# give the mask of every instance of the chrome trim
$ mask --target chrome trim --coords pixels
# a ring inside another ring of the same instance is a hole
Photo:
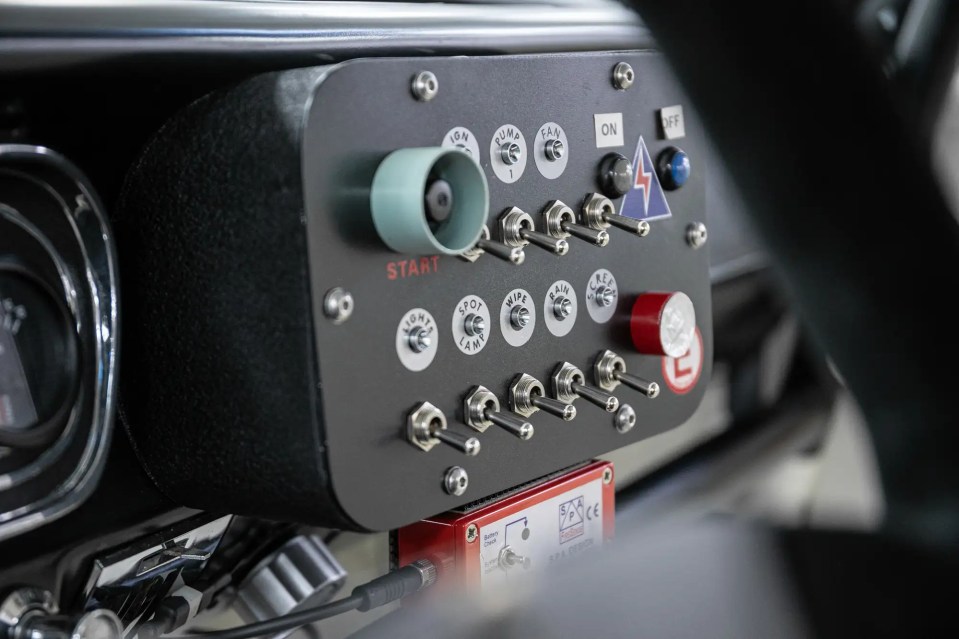
[[[78,507],[92,492],[102,472],[108,450],[115,415],[118,347],[119,341],[117,274],[117,259],[109,226],[101,204],[84,177],[70,162],[56,152],[43,147],[13,144],[0,144],[0,161],[9,160],[25,163],[37,163],[64,173],[79,192],[74,210],[57,195],[84,258],[83,270],[90,295],[90,311],[95,345],[96,377],[93,381],[94,401],[91,427],[84,450],[75,470],[55,489],[36,502],[5,513],[0,513],[0,540],[16,535],[60,517]]]
[[[0,217],[22,228],[38,242],[55,266],[61,281],[62,291],[75,322],[75,327],[78,335],[82,335],[84,326],[76,291],[76,284],[70,274],[67,266],[47,236],[16,209],[0,202]],[[80,412],[78,408],[82,405],[83,397],[79,396],[62,432],[55,442],[28,465],[0,475],[0,491],[8,490],[34,478],[52,465],[68,446]],[[47,191],[62,203],[58,195],[49,191],[49,186],[30,175],[19,171],[8,171],[22,179],[31,181]],[[15,517],[19,511],[0,512],[0,523]],[[0,174],[9,173],[0,166]]]
[[[298,60],[313,64],[356,56],[374,50],[378,54],[510,53],[629,49],[652,46],[651,36],[635,14],[613,0],[581,0],[515,4],[494,2],[459,4],[398,2],[334,2],[203,0],[103,0],[84,2],[65,0],[7,0],[0,5],[0,68],[28,69],[135,55],[205,54],[223,57],[257,54],[259,61]]]

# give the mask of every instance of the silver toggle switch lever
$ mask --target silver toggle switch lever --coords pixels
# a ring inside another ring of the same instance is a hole
[[[650,399],[655,398],[659,395],[660,387],[658,383],[646,380],[626,372],[626,367],[623,358],[611,351],[605,350],[598,355],[594,364],[594,377],[597,384],[600,388],[611,392],[621,383],[641,393]]]
[[[528,418],[534,413],[540,410],[560,418],[566,421],[572,421],[576,416],[576,408],[571,404],[546,397],[545,388],[536,378],[524,373],[515,377],[509,391],[509,404],[512,411],[521,416]]]
[[[578,397],[583,398],[608,412],[616,412],[619,406],[619,400],[614,396],[600,389],[586,385],[582,371],[568,362],[562,362],[555,368],[551,378],[552,390],[556,399],[562,402],[570,403]]]
[[[467,425],[480,432],[484,432],[489,426],[494,424],[501,427],[522,440],[529,440],[534,434],[533,425],[524,419],[510,413],[501,412],[499,401],[493,393],[483,386],[475,386],[464,400],[464,420]]]
[[[604,230],[597,230],[576,224],[576,216],[572,209],[557,199],[549,204],[544,212],[545,227],[548,234],[555,238],[565,239],[571,235],[597,246],[604,247],[609,243],[609,234]]]
[[[424,451],[430,451],[436,444],[443,443],[456,449],[468,456],[475,456],[480,452],[481,444],[477,438],[463,435],[447,430],[447,421],[443,412],[428,402],[422,402],[410,412],[407,422],[407,438],[410,443]]]
[[[558,238],[534,231],[534,223],[531,216],[517,207],[510,207],[500,217],[499,222],[501,238],[504,244],[515,247],[524,247],[530,243],[534,244],[559,256],[566,255],[569,249],[568,242],[562,238]]]
[[[586,198],[583,205],[582,216],[587,226],[598,231],[607,229],[612,225],[641,237],[648,235],[651,226],[644,220],[638,220],[617,214],[615,207],[609,198],[597,193],[590,193]]]
[[[525,259],[525,253],[522,247],[512,247],[498,242],[490,241],[490,235],[489,228],[484,225],[480,238],[474,247],[459,256],[466,261],[475,262],[483,253],[487,252],[498,258],[512,263],[518,265],[523,263]]]
[[[501,550],[498,556],[499,566],[506,570],[515,566],[521,566],[524,570],[530,568],[531,564],[531,559],[526,556],[520,555],[513,550],[511,546],[505,545]]]

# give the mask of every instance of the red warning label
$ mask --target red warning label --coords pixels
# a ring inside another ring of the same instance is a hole
[[[685,394],[694,388],[698,381],[703,368],[703,342],[698,326],[693,341],[688,352],[679,358],[662,357],[662,370],[665,383],[675,394]]]

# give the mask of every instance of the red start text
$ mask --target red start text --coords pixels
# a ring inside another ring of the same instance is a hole
[[[434,256],[395,261],[386,263],[387,280],[392,280],[403,279],[437,272],[438,266],[439,256]]]

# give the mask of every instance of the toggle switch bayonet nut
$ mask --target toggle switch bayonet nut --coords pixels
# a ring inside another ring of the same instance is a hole
[[[551,383],[554,397],[561,402],[572,403],[577,397],[581,397],[610,413],[615,412],[619,406],[619,400],[614,396],[598,388],[586,385],[584,375],[581,370],[568,362],[562,362],[555,368],[551,378]]]
[[[650,230],[649,222],[617,214],[616,209],[611,200],[598,193],[590,193],[586,198],[583,204],[582,211],[583,220],[586,226],[592,229],[599,230],[606,230],[612,225],[641,237],[648,235]]]
[[[522,417],[529,417],[536,412],[541,409],[548,413],[561,418],[565,421],[572,421],[576,416],[576,408],[571,404],[546,397],[545,389],[542,383],[530,375],[524,373],[515,377],[509,390],[509,402],[511,410]]]
[[[480,452],[481,446],[480,442],[477,438],[464,436],[447,430],[447,421],[443,412],[429,402],[422,402],[410,412],[407,422],[407,439],[415,446],[427,452],[440,443],[447,444],[468,456],[475,456]]]
[[[594,363],[594,378],[597,385],[605,391],[611,392],[617,388],[621,383],[641,393],[648,398],[653,399],[659,395],[660,388],[658,383],[646,380],[626,372],[626,365],[622,357],[609,350],[605,350],[598,355]]]
[[[597,230],[576,224],[576,216],[572,209],[561,201],[555,200],[548,204],[543,213],[546,233],[554,238],[563,239],[573,236],[599,247],[605,247],[609,241],[608,231],[602,230]]]
[[[534,434],[533,424],[511,413],[501,412],[499,400],[489,389],[481,385],[473,388],[464,399],[464,422],[472,428],[483,433],[489,426],[494,424],[501,427],[522,440],[529,440]]]

